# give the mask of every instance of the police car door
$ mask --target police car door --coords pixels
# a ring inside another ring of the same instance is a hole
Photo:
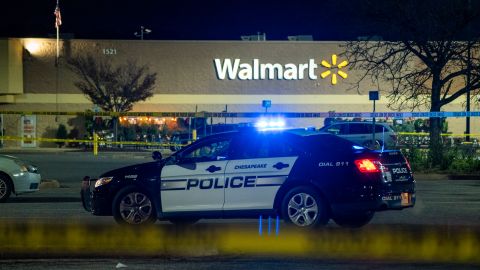
[[[262,210],[273,209],[274,200],[277,192],[289,175],[292,168],[298,157],[297,152],[286,143],[282,134],[265,134],[260,133],[253,134],[249,137],[235,138],[232,141],[231,159],[227,166],[225,174],[226,181],[224,210]]]
[[[226,155],[229,146],[230,138],[216,138],[186,149],[174,157],[169,160],[162,170],[161,175],[161,200],[163,213],[189,211],[221,211],[224,203],[224,172],[228,161]]]

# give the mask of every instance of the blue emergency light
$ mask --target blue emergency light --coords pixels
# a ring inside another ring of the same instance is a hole
[[[256,122],[254,126],[257,128],[262,129],[280,129],[285,127],[285,122],[284,120],[280,118],[272,119],[261,118],[260,120]]]

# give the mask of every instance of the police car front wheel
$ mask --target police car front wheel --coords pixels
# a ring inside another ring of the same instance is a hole
[[[304,186],[306,187],[297,187],[288,192],[284,198],[282,206],[282,214],[286,222],[301,227],[311,227],[311,228],[325,225],[329,219],[327,206],[322,198],[313,188]]]
[[[153,224],[156,220],[156,213],[155,208],[152,201],[148,195],[144,192],[134,187],[126,187],[118,193],[114,200],[113,205],[113,214],[115,219],[117,223],[122,224],[136,225],[147,224]]]

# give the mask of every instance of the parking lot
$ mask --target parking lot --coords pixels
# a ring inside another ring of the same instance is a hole
[[[397,211],[389,211],[377,213],[371,224],[413,225],[418,224],[426,225],[469,226],[480,226],[480,199],[478,195],[480,191],[480,180],[426,180],[418,179],[417,184],[417,202],[414,208]],[[67,187],[43,190],[37,193],[12,198],[8,203],[0,204],[1,220],[34,220],[49,221],[62,222],[83,222],[94,223],[99,222],[114,225],[112,217],[95,217],[85,211],[82,207],[80,199],[80,181]],[[203,220],[202,223],[235,223],[239,220]],[[256,223],[256,220],[241,220],[242,223]],[[332,221],[328,226],[336,226]]]
[[[97,233],[89,238],[98,237],[116,238],[115,232],[118,227],[111,216],[103,217],[93,216],[82,208],[80,197],[81,178],[85,175],[97,176],[104,171],[127,165],[150,161],[150,153],[102,153],[95,158],[91,153],[79,152],[24,153],[15,154],[36,163],[41,169],[43,179],[57,180],[61,187],[45,188],[35,193],[12,197],[7,203],[0,204],[0,225],[23,229],[40,228],[40,233],[33,234],[46,241],[53,241],[52,246],[59,244],[56,238],[41,238],[44,234],[58,236],[56,232],[65,233],[65,228],[72,226]],[[444,176],[426,175],[416,175],[417,201],[415,207],[398,211],[378,212],[370,224],[361,229],[352,231],[340,228],[331,221],[327,224],[326,229],[318,231],[331,246],[343,239],[348,242],[355,238],[363,244],[373,240],[382,241],[387,247],[391,245],[389,237],[398,236],[405,247],[423,245],[433,234],[436,241],[443,242],[442,247],[455,247],[459,245],[457,237],[461,237],[465,231],[477,231],[480,224],[480,180],[446,180]],[[121,234],[122,243],[114,244],[125,249],[120,253],[96,252],[94,257],[84,253],[89,248],[80,246],[74,247],[66,241],[69,256],[81,256],[87,258],[80,260],[67,260],[63,266],[70,269],[88,268],[99,269],[114,267],[120,262],[132,269],[142,269],[163,268],[169,266],[173,269],[192,269],[217,267],[226,267],[230,269],[291,269],[286,266],[301,266],[305,268],[320,267],[328,269],[358,269],[359,264],[369,269],[373,266],[381,268],[402,269],[414,269],[418,267],[429,269],[450,269],[454,266],[460,266],[464,269],[475,269],[475,263],[470,261],[461,261],[461,256],[451,259],[457,263],[452,265],[449,261],[437,261],[445,250],[431,247],[417,251],[432,253],[432,257],[418,260],[418,256],[413,259],[415,263],[397,262],[390,257],[386,259],[374,259],[379,249],[369,250],[375,255],[367,255],[361,260],[356,257],[326,259],[336,253],[318,253],[326,258],[315,258],[309,255],[310,259],[305,259],[306,253],[300,258],[270,257],[246,247],[243,251],[224,254],[226,245],[215,250],[202,247],[200,252],[178,256],[168,257],[166,251],[151,251],[143,243],[139,248],[147,248],[135,256],[146,257],[142,259],[127,256],[125,252],[135,245],[126,235]],[[202,221],[186,230],[200,237],[192,243],[192,248],[219,232],[224,231],[234,235],[244,235],[244,238],[258,237],[258,219],[214,219]],[[18,256],[23,259],[8,259],[4,249],[2,267],[19,266],[31,269],[48,269],[54,266],[59,267],[57,256],[64,257],[68,255],[55,255],[55,248],[51,246],[46,254],[44,249],[34,252],[24,251]],[[174,247],[183,241],[183,233],[174,228],[169,222],[158,222],[154,225],[157,232],[166,232],[177,244],[163,244],[167,247]],[[278,239],[292,243],[289,229],[284,222],[280,222]],[[264,217],[263,224],[265,239],[270,241],[267,234],[268,222]],[[278,248],[282,245],[264,243],[265,250]],[[82,241],[94,248],[101,247],[94,241]],[[409,249],[398,249],[402,256],[410,253]],[[295,245],[287,244],[288,250],[296,250]],[[72,238],[72,234],[67,233],[66,237]],[[383,234],[377,238],[377,231]],[[251,257],[251,252],[258,255]],[[32,260],[27,258],[44,258]],[[3,236],[9,237],[10,233]],[[426,235],[431,231],[432,235]],[[83,251],[71,251],[78,249]]]

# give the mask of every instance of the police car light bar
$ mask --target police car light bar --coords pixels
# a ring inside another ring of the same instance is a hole
[[[282,119],[263,119],[263,118],[256,122],[254,126],[257,128],[262,129],[281,129],[285,127],[285,121]]]

